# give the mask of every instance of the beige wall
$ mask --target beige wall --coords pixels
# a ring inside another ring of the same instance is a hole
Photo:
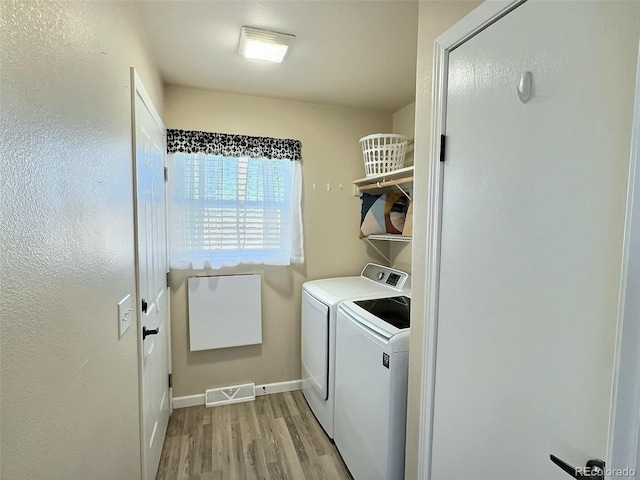
[[[392,126],[392,115],[388,113],[262,98],[167,86],[165,90],[164,120],[168,128],[174,128],[298,139],[303,143],[303,208],[305,265],[286,267],[269,267],[251,266],[201,271],[173,271],[171,303],[172,323],[172,355],[174,378],[174,396],[178,397],[203,393],[208,388],[251,382],[260,384],[300,379],[300,300],[302,283],[311,279],[359,274],[366,262],[379,260],[371,249],[358,238],[360,206],[358,197],[353,195],[352,181],[364,176],[362,153],[358,140],[367,134],[389,130]],[[262,274],[263,310],[263,341],[261,345],[194,352],[189,352],[188,337],[186,278],[191,274],[225,274],[255,271]]]
[[[477,6],[480,2],[439,2],[421,1],[419,12],[418,53],[416,92],[415,138],[414,207],[414,236],[412,244],[413,263],[417,265],[424,265],[426,252],[426,223],[430,221],[426,214],[428,194],[425,187],[428,183],[431,119],[431,92],[433,49],[434,40],[442,33]],[[406,462],[405,479],[410,480],[417,479],[417,474],[420,406],[420,380],[422,360],[422,340],[424,332],[425,291],[425,271],[414,271],[412,277],[412,307],[408,407]]]
[[[117,302],[128,293],[135,295],[130,100],[130,65],[136,66],[158,108],[162,103],[162,84],[146,53],[129,5],[118,2],[1,2],[0,37],[1,164],[0,291],[1,310],[1,479],[136,479],[140,474],[137,334],[135,326],[119,341],[116,310]]]
[[[404,135],[410,139],[414,139],[415,133],[415,101],[393,114],[393,123],[392,132],[398,134]],[[389,242],[389,253],[391,261],[391,266],[400,270],[411,273],[412,269],[411,262],[411,258],[412,244],[403,242]],[[406,154],[405,161],[405,166],[413,165],[413,148]]]
[[[414,139],[415,133],[415,102],[412,103],[404,107],[393,114],[392,121],[393,123],[392,132],[398,134],[404,135],[410,139]],[[405,166],[413,165],[413,149],[407,152],[405,159]]]

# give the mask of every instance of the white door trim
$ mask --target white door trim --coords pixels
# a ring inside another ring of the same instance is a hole
[[[426,257],[414,269],[425,271],[425,291],[424,333],[422,340],[418,466],[418,479],[430,479],[432,461],[434,396],[438,318],[439,257],[441,229],[443,168],[440,161],[441,135],[445,135],[448,59],[451,51],[526,1],[524,0],[489,0],[482,4],[435,40],[434,48],[432,99],[431,144],[429,154],[428,197],[427,201],[426,244]],[[640,284],[640,253],[637,247],[640,243],[640,195],[633,196],[635,182],[640,183],[640,169],[636,168],[640,152],[640,60],[639,56],[628,195],[623,264],[621,279],[621,291],[616,352],[616,370],[606,465],[640,466],[640,357],[640,299],[634,294]],[[628,448],[624,458],[621,446],[632,438],[635,443],[632,450]],[[631,247],[636,244],[636,255],[631,255]],[[622,364],[630,367],[617,374]],[[623,338],[632,339],[624,344]]]
[[[137,92],[149,110],[155,121],[165,132],[166,128],[160,116],[152,103],[151,98],[146,91],[139,76],[138,75],[134,67],[131,67],[131,83],[133,87],[132,94],[132,98],[135,100],[136,91]],[[135,113],[133,111],[132,115]]]
[[[640,183],[640,112],[640,46],[639,44],[633,122],[632,126],[631,147],[622,267],[616,352],[616,368],[614,379],[607,465],[613,469],[633,468],[637,473],[640,466],[640,298],[637,293],[640,286],[640,191],[636,188]],[[640,478],[638,473],[632,477],[626,478]]]
[[[447,79],[449,53],[457,47],[522,3],[524,0],[515,0],[507,1],[497,0],[483,3],[435,40],[433,67],[431,140],[430,144],[428,185],[427,216],[430,221],[426,222],[426,247],[427,251],[424,264],[413,267],[425,270],[425,290],[424,335],[422,340],[420,417],[418,457],[418,479],[429,479],[431,470],[432,435],[434,404],[434,392],[436,364],[437,325],[439,272],[439,259],[441,228],[443,168],[440,161],[441,135],[445,134]]]

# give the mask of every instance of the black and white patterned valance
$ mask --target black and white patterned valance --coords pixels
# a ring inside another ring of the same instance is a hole
[[[232,157],[268,158],[273,159],[285,159],[295,161],[301,161],[301,141],[292,139],[281,139],[269,137],[260,137],[174,129],[167,129],[167,153],[202,153]]]

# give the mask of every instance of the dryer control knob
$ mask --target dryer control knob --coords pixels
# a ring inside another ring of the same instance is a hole
[[[381,280],[383,279],[385,274],[383,273],[385,272],[379,272],[377,275],[377,280]]]

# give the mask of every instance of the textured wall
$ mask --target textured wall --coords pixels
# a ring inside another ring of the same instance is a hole
[[[359,199],[352,194],[352,181],[365,175],[362,154],[358,140],[367,134],[391,130],[392,117],[389,113],[268,99],[167,86],[165,90],[165,123],[167,127],[299,139],[303,145],[303,214],[305,242],[305,264],[288,267],[271,267],[249,266],[202,272],[172,271],[171,311],[172,315],[172,354],[174,378],[174,396],[201,394],[208,388],[247,382],[268,383],[300,379],[300,303],[302,282],[312,279],[349,275],[358,275],[368,261],[380,261],[375,252],[358,238],[360,207]],[[263,341],[260,345],[189,353],[188,338],[186,279],[190,274],[225,274],[256,271],[262,274],[263,314]]]
[[[1,194],[0,249],[1,284],[1,399],[1,477],[8,479],[134,479],[140,476],[137,347],[135,325],[118,341],[116,305],[128,292],[135,295],[129,71],[130,64],[136,66],[157,106],[161,107],[162,86],[146,55],[129,5],[117,2],[1,2],[0,9]]]

